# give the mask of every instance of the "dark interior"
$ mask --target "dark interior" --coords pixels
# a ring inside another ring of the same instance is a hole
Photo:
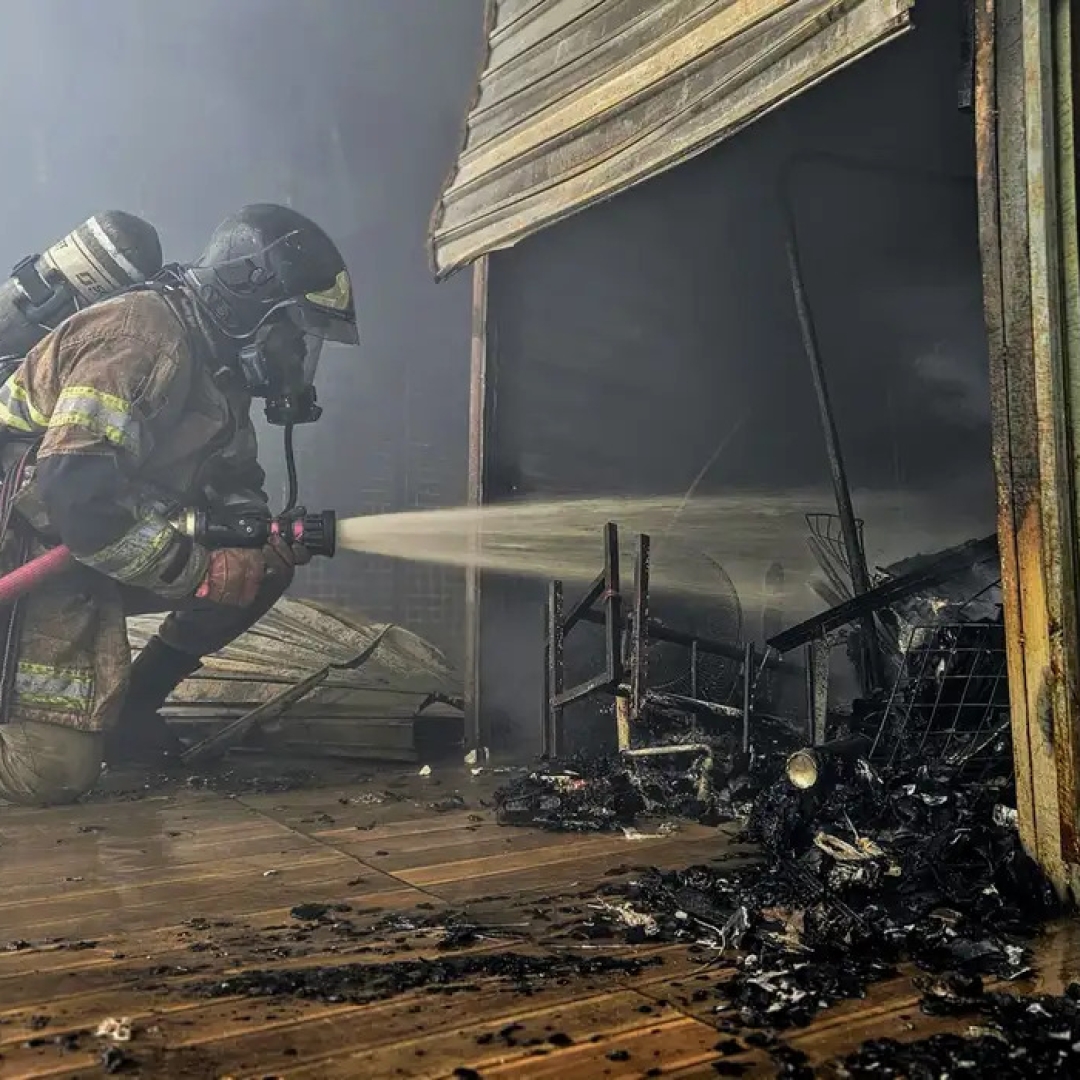
[[[708,153],[603,205],[587,210],[492,258],[489,329],[494,345],[494,403],[488,427],[488,493],[493,502],[567,495],[683,494],[725,439],[727,443],[700,483],[699,494],[803,489],[821,493],[821,511],[834,511],[822,430],[794,307],[785,253],[784,190],[788,191],[804,272],[858,514],[865,519],[867,558],[872,566],[993,531],[994,513],[987,370],[976,219],[969,41],[961,4],[923,4],[913,33],[823,83]],[[497,743],[522,753],[536,749],[542,668],[541,584],[488,576],[483,587],[480,703]],[[776,557],[789,566],[806,547],[800,531],[763,539],[760,560],[728,565],[721,521],[707,554],[726,567],[742,594],[741,637],[760,637],[761,615],[752,587]],[[916,496],[921,507],[918,531],[904,536],[903,516],[874,519],[877,507]],[[805,611],[795,602],[784,614],[790,621],[820,607],[808,593]]]

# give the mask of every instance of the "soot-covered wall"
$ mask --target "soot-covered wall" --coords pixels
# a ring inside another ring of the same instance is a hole
[[[494,401],[488,437],[489,490],[493,501],[563,495],[683,493],[724,438],[731,438],[702,483],[701,493],[822,489],[822,510],[831,511],[823,438],[792,300],[777,179],[791,161],[816,154],[793,169],[793,202],[805,272],[852,484],[867,494],[861,507],[871,564],[939,547],[994,528],[988,387],[977,239],[972,115],[957,108],[965,51],[960,3],[921,3],[913,33],[852,66],[703,156],[598,208],[590,209],[492,258],[490,308]],[[535,746],[541,693],[541,590],[533,583],[488,579],[481,614],[481,709],[520,750]],[[922,512],[909,528],[875,528],[874,506],[917,493]],[[884,165],[886,171],[852,169],[820,155],[851,157]],[[794,620],[821,606],[809,592],[784,613]],[[761,626],[751,598],[743,597],[749,637]],[[774,557],[766,538],[761,553],[761,572]],[[714,556],[724,562],[721,522]]]

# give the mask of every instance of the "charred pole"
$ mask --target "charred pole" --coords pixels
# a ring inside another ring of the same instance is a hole
[[[807,298],[798,244],[794,213],[786,183],[781,188],[786,251],[794,301],[799,321],[802,341],[813,379],[842,535],[854,594],[858,597],[870,590],[870,579],[853,506],[848,480],[811,309]],[[873,614],[869,614],[860,619],[862,644],[864,693],[869,693],[883,685],[882,666]]]

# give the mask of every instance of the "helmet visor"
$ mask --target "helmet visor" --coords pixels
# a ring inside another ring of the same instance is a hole
[[[348,345],[358,345],[358,334],[351,281],[348,271],[344,269],[337,274],[334,284],[329,288],[320,292],[306,294],[298,306],[303,315],[305,332],[326,340]]]

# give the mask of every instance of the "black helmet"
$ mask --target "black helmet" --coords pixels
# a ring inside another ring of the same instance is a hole
[[[288,425],[318,420],[322,410],[316,403],[314,378],[324,340],[356,345],[358,338],[351,282],[341,254],[325,232],[311,220],[287,207],[270,204],[249,205],[219,225],[197,263],[179,269],[179,276],[193,292],[196,301],[221,333],[239,343],[237,363],[250,393],[266,400],[266,414],[271,423]]]
[[[226,336],[240,341],[251,339],[273,313],[287,309],[291,318],[310,337],[355,345],[358,339],[351,282],[342,255],[326,233],[310,219],[288,207],[272,204],[249,204],[218,226],[198,261],[183,270],[183,277],[213,322]]]

